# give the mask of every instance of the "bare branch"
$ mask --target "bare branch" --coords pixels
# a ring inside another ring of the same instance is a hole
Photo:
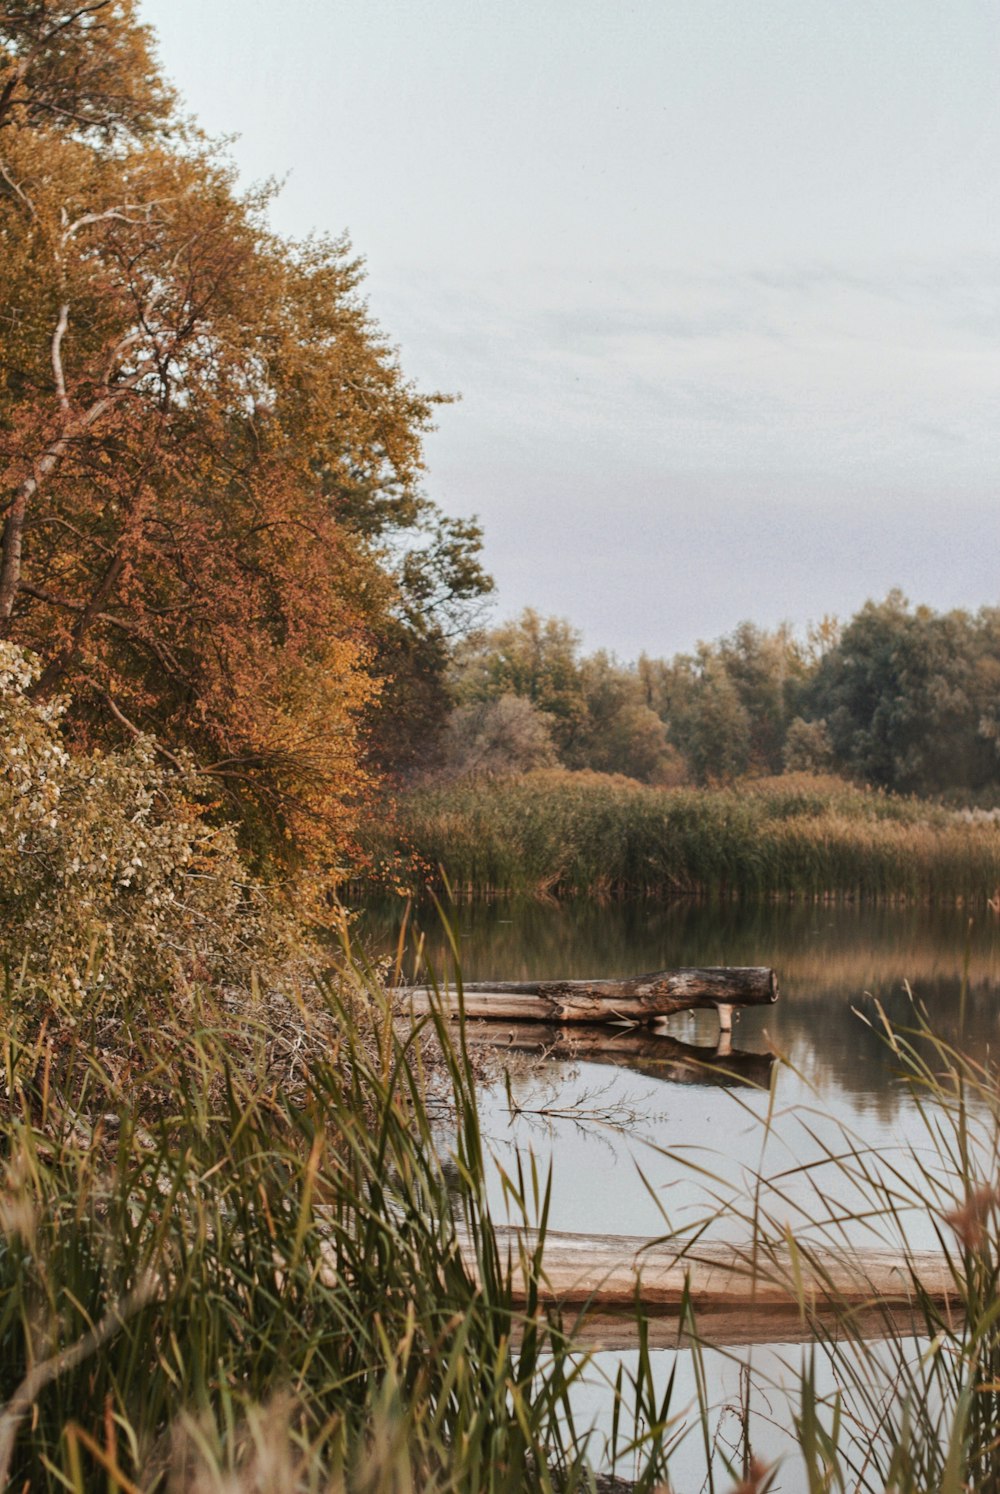
[[[68,326],[69,310],[69,302],[63,302],[60,307],[58,321],[52,337],[51,358],[58,401],[63,412],[68,414],[70,405],[67,393],[62,357],[62,343]]]
[[[21,581],[21,570],[23,535],[29,504],[61,459],[72,441],[83,435],[126,394],[135,388],[148,373],[156,371],[156,361],[147,358],[122,382],[113,386],[77,418],[67,421],[62,432],[47,448],[34,465],[31,474],[20,483],[8,507],[0,550],[0,636],[4,632],[12,613]]]
[[[19,183],[15,181],[6,164],[0,159],[0,175],[14,196],[21,201],[33,219],[36,215],[36,211],[34,203]]]
[[[148,222],[153,208],[159,205],[160,199],[154,199],[147,203],[126,203],[103,211],[84,214],[64,228],[62,238],[64,243],[73,237],[83,227],[106,221],[121,221],[133,226]]]
[[[76,1367],[94,1354],[116,1335],[126,1323],[159,1294],[160,1282],[150,1274],[135,1289],[118,1300],[99,1322],[69,1347],[35,1365],[24,1378],[0,1414],[0,1487],[7,1487],[12,1456],[19,1425],[32,1408],[45,1387]]]
[[[76,612],[83,612],[83,604],[71,601],[69,598],[63,597],[44,588],[27,583],[22,583],[20,590],[24,593],[48,605]]]
[[[110,556],[113,552],[112,548],[105,544],[93,534],[89,534],[74,525],[61,516],[53,514],[45,514],[26,522],[26,529],[44,528],[48,526],[56,526],[64,529],[84,544],[95,548],[101,552]],[[4,513],[6,508],[0,507],[0,514]]]
[[[86,677],[89,685],[104,701],[115,720],[137,739],[144,738],[151,741],[155,750],[172,764],[180,773],[185,771],[183,763],[153,736],[140,728],[123,713],[109,692],[90,677]]]

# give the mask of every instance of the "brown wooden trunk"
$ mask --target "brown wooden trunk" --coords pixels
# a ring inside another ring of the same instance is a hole
[[[593,1023],[617,1021],[645,1024],[675,1013],[698,1008],[716,1008],[727,1020],[731,1006],[766,1005],[778,1000],[778,982],[774,971],[766,967],[707,967],[655,972],[625,980],[553,980],[533,982],[480,982],[463,984],[464,1015],[473,1019],[562,1023]],[[390,994],[400,999],[404,1009],[420,1016],[438,1008],[452,1017],[459,1014],[459,995],[451,988],[438,993],[427,987],[397,988]]]
[[[798,1251],[794,1263],[783,1245],[770,1252],[722,1242],[696,1242],[685,1249],[680,1242],[613,1235],[589,1235],[549,1231],[544,1239],[541,1300],[606,1311],[630,1309],[638,1299],[648,1314],[676,1316],[688,1301],[697,1316],[711,1314],[768,1313],[786,1319],[797,1314],[804,1324],[810,1312],[823,1316],[850,1309],[892,1312],[894,1320],[911,1310],[919,1317],[917,1278],[920,1292],[936,1304],[957,1303],[957,1290],[945,1255],[935,1252],[915,1252],[908,1263],[895,1253],[874,1250]],[[521,1243],[530,1254],[535,1242],[530,1232],[497,1226],[502,1255],[510,1251],[516,1300],[522,1304],[528,1295],[518,1262]],[[475,1275],[474,1251],[469,1240],[461,1241],[462,1254]]]

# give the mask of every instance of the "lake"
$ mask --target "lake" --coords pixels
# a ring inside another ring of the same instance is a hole
[[[715,1212],[714,1200],[733,1197],[743,1207],[712,1217],[709,1233],[722,1238],[747,1237],[746,1203],[760,1174],[782,1181],[759,1192],[761,1206],[800,1239],[830,1228],[831,1221],[856,1213],[864,1197],[828,1155],[841,1150],[845,1130],[867,1151],[874,1167],[914,1181],[906,1235],[916,1248],[935,1247],[934,1223],[921,1194],[919,1166],[938,1167],[919,1097],[900,1078],[900,1061],[878,1030],[880,1009],[900,1027],[914,1021],[907,981],[938,1035],[985,1060],[1000,1039],[1000,920],[988,911],[970,921],[964,911],[842,905],[495,903],[458,904],[450,914],[464,977],[469,980],[623,976],[685,965],[772,965],[782,990],[776,1007],[744,1009],[735,1023],[730,1056],[716,1060],[717,1018],[710,1010],[671,1018],[661,1052],[656,1038],[610,1035],[601,1053],[574,1048],[573,1036],[517,1056],[508,1082],[485,1086],[481,1098],[484,1131],[499,1165],[489,1182],[496,1218],[506,1218],[500,1171],[529,1149],[552,1174],[551,1229],[650,1236],[690,1227]],[[436,913],[418,916],[424,958],[442,979],[452,978],[455,958]],[[381,951],[394,951],[404,908],[399,904],[367,908],[360,935]],[[739,1390],[742,1356],[718,1355],[712,1373],[721,1424]],[[787,1416],[771,1407],[761,1448],[771,1457],[788,1448]],[[777,1344],[754,1350],[756,1367],[766,1381],[795,1354]],[[694,1392],[685,1355],[663,1354],[664,1364],[681,1361],[681,1383]],[[848,1220],[844,1232],[872,1244],[869,1228]],[[939,1212],[948,1202],[951,1179],[939,1177]],[[600,1392],[586,1403],[601,1422]],[[790,1464],[779,1487],[797,1488]]]

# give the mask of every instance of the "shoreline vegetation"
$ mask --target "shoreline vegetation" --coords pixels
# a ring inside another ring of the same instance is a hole
[[[350,922],[337,898],[361,860],[431,882],[444,865],[456,891],[685,897],[840,897],[982,903],[1000,885],[1000,829],[993,821],[815,776],[830,769],[892,789],[990,807],[1000,799],[1000,610],[939,615],[895,595],[801,641],[751,626],[675,660],[584,658],[571,625],[533,613],[490,633],[474,629],[489,590],[478,522],[445,515],[424,490],[423,440],[443,399],[411,384],[363,298],[363,267],[346,238],[282,239],[268,220],[272,186],[242,192],[235,163],[182,111],[131,0],[12,0],[0,16],[0,227],[8,305],[0,335],[0,981],[0,1486],[56,1494],[595,1494],[601,1462],[626,1468],[639,1494],[662,1490],[681,1442],[704,1448],[708,1489],[766,1494],[774,1474],[751,1458],[749,1414],[732,1458],[719,1443],[691,1313],[680,1327],[698,1368],[696,1405],[680,1406],[651,1357],[648,1317],[635,1302],[635,1358],[602,1381],[613,1413],[610,1448],[575,1418],[587,1323],[541,1303],[550,1182],[527,1153],[502,1177],[510,1213],[533,1243],[505,1250],[486,1205],[488,1156],[465,1036],[431,1014],[437,1064],[396,1028],[379,978],[330,948]],[[994,1072],[922,1030],[911,1043],[886,1024],[884,1041],[921,1096],[935,1164],[888,1190],[853,1137],[824,1160],[860,1182],[859,1218],[912,1266],[906,1218],[929,1209],[963,1309],[944,1318],[911,1274],[920,1357],[898,1336],[870,1353],[846,1306],[831,1331],[801,1302],[814,1353],[793,1388],[792,1419],[811,1490],[999,1489],[1000,1094]],[[777,1272],[788,1226],[779,1191],[759,1176],[747,1195],[705,1207],[744,1223],[756,1260]],[[795,1236],[800,1253],[843,1241],[837,1213]],[[811,1367],[823,1355],[841,1388],[820,1394]],[[426,781],[385,809],[387,783]]]
[[[476,777],[413,789],[398,799],[395,812],[368,829],[367,848],[375,864],[394,865],[397,882],[448,889],[455,896],[727,898],[917,902],[978,907],[995,897],[1000,880],[1000,825],[992,816],[961,813],[923,801],[852,785],[831,776],[800,773],[750,780],[729,787],[660,789],[618,776],[546,768],[516,776]],[[398,873],[400,855],[408,869]]]
[[[703,1447],[709,1488],[763,1493],[790,1470],[755,1461],[749,1412],[736,1445],[719,1442],[719,1422],[733,1410],[711,1402],[702,1359],[716,1338],[682,1294],[672,1327],[637,1304],[616,1326],[635,1348],[630,1367],[609,1374],[591,1354],[608,1324],[551,1299],[545,1263],[550,1180],[526,1153],[503,1175],[507,1207],[521,1235],[498,1229],[486,1201],[487,1146],[479,1128],[476,1075],[461,1031],[433,1013],[422,1029],[438,1047],[440,1068],[430,1075],[414,1038],[396,1029],[377,981],[346,958],[335,985],[319,984],[308,999],[313,1028],[293,1069],[275,1070],[266,1019],[231,1045],[241,1014],[202,998],[172,1005],[166,1045],[163,1010],[136,996],[120,1012],[132,1035],[129,1073],[108,1062],[107,1010],[101,992],[71,1003],[54,993],[43,1017],[36,988],[11,987],[4,1050],[6,1159],[0,1215],[0,1479],[16,1488],[227,1494],[457,1494],[669,1489],[670,1463]],[[784,1396],[808,1488],[910,1493],[997,1487],[1000,1342],[995,1303],[1000,1271],[1000,1198],[993,1169],[1000,1141],[1000,1097],[993,1072],[933,1036],[914,1011],[915,1031],[882,1029],[903,1078],[920,1094],[928,1141],[885,1189],[869,1152],[845,1129],[814,1165],[820,1189],[832,1170],[861,1189],[855,1220],[875,1249],[891,1252],[908,1305],[872,1289],[864,1315],[837,1283],[856,1265],[837,1198],[790,1222],[783,1165],[772,1178],[764,1165],[771,1119],[761,1117],[761,1165],[747,1192],[707,1179],[705,1222],[675,1235],[665,1213],[662,1231],[682,1259],[718,1222],[738,1221],[749,1244],[738,1256],[754,1279],[797,1305],[797,1332],[810,1346],[782,1392],[758,1369],[756,1389]],[[914,1216],[931,1219],[951,1288],[946,1305],[923,1283],[924,1258],[907,1243]],[[574,1390],[588,1377],[602,1386],[611,1414],[610,1444],[574,1418]],[[653,1346],[692,1355],[698,1394],[686,1405],[652,1353]],[[603,1466],[627,1476],[617,1484],[595,1471]]]

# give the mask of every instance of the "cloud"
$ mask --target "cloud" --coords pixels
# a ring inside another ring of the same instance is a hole
[[[407,362],[429,363],[463,391],[466,428],[495,440],[503,432],[540,443],[566,461],[579,449],[589,471],[604,442],[610,462],[631,445],[640,464],[652,456],[688,471],[717,472],[739,460],[751,469],[799,471],[821,460],[831,473],[870,465],[884,478],[959,459],[977,473],[1000,457],[1000,426],[994,416],[1000,394],[1000,366],[995,357],[996,314],[980,316],[977,310],[998,305],[1000,262],[981,257],[956,265],[894,263],[871,268],[812,264],[772,267],[640,270],[626,280],[548,271],[456,280],[426,275],[389,291],[389,321],[402,335]]]

